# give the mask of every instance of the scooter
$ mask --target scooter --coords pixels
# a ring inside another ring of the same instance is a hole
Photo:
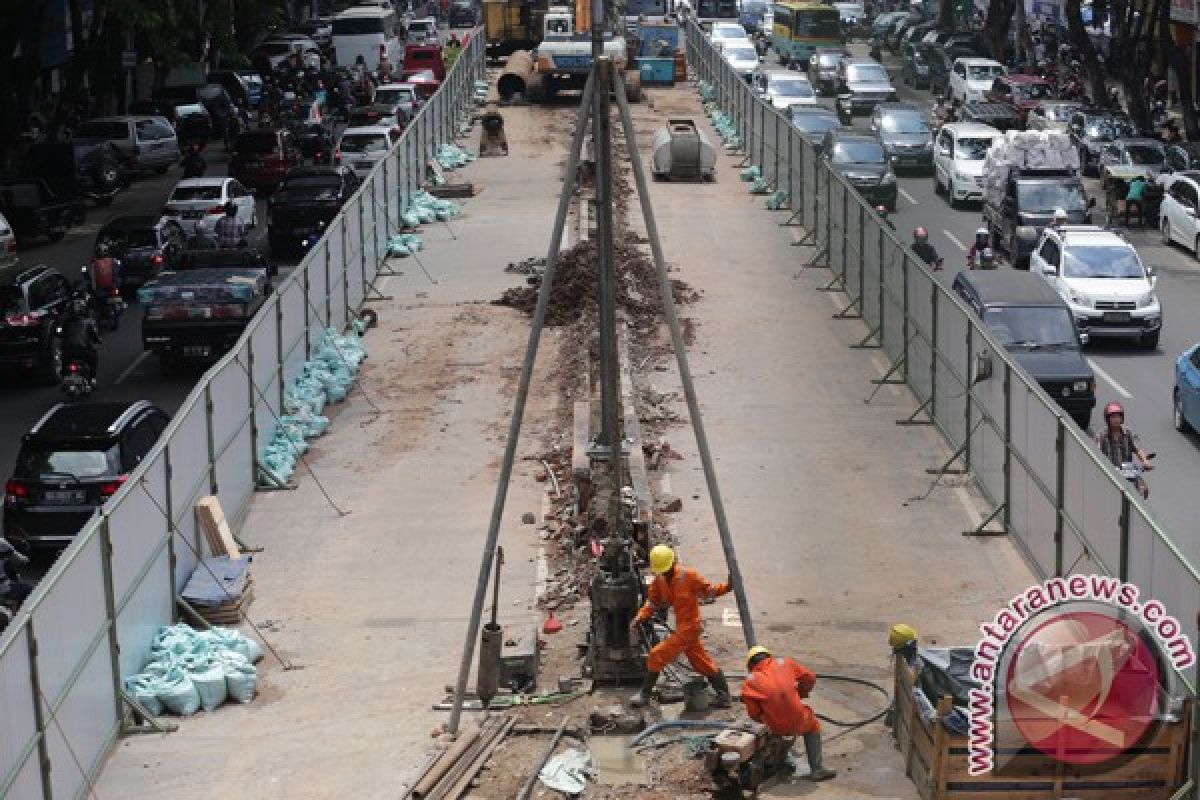
[[[1123,462],[1118,468],[1118,472],[1137,489],[1144,499],[1148,499],[1149,495],[1149,487],[1143,477],[1146,467],[1135,461]],[[1147,453],[1147,460],[1155,458],[1156,453]]]

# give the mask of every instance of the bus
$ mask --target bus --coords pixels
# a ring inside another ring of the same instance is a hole
[[[817,2],[790,2],[786,0],[772,6],[774,14],[772,36],[772,46],[785,66],[795,62],[806,68],[809,60],[817,47],[843,47],[844,41],[839,11],[835,7]]]
[[[336,66],[348,68],[353,67],[358,57],[362,56],[369,70],[378,69],[382,55],[386,55],[393,68],[398,68],[403,55],[403,44],[399,35],[400,27],[395,11],[389,8],[370,6],[350,8],[335,16],[332,21],[332,42]]]

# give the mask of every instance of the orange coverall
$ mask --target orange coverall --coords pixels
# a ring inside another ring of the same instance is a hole
[[[710,677],[721,671],[701,643],[702,624],[700,619],[699,602],[701,598],[710,599],[729,593],[731,587],[726,583],[710,584],[694,570],[675,566],[669,574],[656,576],[649,588],[647,603],[637,612],[636,621],[642,623],[648,621],[654,612],[670,607],[675,613],[675,630],[665,639],[653,647],[647,659],[648,672],[658,673],[681,654],[685,654],[692,667],[703,676]]]
[[[756,664],[751,674],[743,684],[742,697],[748,713],[753,720],[766,724],[772,733],[783,736],[801,736],[820,730],[820,724],[814,713],[801,699],[807,697],[815,685],[816,677],[812,671],[789,658],[778,660],[768,657]]]

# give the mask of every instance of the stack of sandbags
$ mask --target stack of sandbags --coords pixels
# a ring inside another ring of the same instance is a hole
[[[994,139],[984,159],[984,185],[985,201],[991,204],[999,204],[1003,197],[1010,174],[1013,169],[1046,170],[1068,170],[1077,171],[1079,167],[1078,153],[1072,145],[1070,138],[1066,133],[1046,131],[1009,131]]]

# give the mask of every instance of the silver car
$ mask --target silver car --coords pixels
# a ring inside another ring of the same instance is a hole
[[[111,142],[124,160],[124,165],[127,171],[156,171],[163,174],[180,159],[179,144],[174,130],[165,118],[158,116],[112,116],[89,120],[80,124],[74,133],[77,138],[87,138],[102,139]]]

